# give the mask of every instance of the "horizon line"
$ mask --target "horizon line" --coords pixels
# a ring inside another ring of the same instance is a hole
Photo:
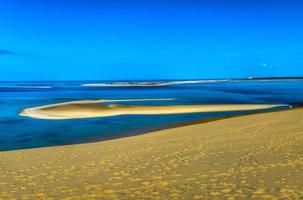
[[[139,81],[137,82],[144,81],[173,81],[200,80],[224,80],[228,79],[235,80],[245,80],[264,79],[303,79],[303,76],[260,76],[252,77],[254,76],[249,76],[247,77],[242,77],[234,78],[236,77],[230,78],[199,78],[179,79],[67,79],[63,80],[61,79],[55,80],[57,79],[49,80],[0,80],[0,82],[56,82],[65,81],[63,82],[70,81],[109,81],[116,82],[135,81]]]

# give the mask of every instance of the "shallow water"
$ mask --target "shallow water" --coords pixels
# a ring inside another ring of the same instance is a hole
[[[65,120],[45,120],[33,119],[19,116],[18,112],[25,108],[54,103],[85,99],[123,99],[146,98],[176,98],[176,100],[170,101],[123,102],[123,104],[149,105],[170,104],[176,105],[209,104],[248,103],[270,103],[299,104],[303,103],[303,81],[298,80],[284,81],[235,81],[202,83],[178,85],[179,84],[154,87],[84,87],[80,85],[91,83],[102,83],[98,81],[52,82],[0,82],[0,151],[8,150],[60,145],[107,139],[120,137],[135,133],[143,132],[151,128],[155,128],[182,122],[189,122],[197,119],[239,114],[239,112],[164,115],[144,116],[121,116],[87,119]]]

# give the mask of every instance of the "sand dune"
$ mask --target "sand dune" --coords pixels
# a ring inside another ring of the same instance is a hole
[[[22,116],[27,116],[32,118],[49,119],[67,119],[86,118],[103,117],[121,115],[146,115],[169,114],[194,113],[207,112],[239,111],[248,110],[252,110],[267,109],[282,106],[286,106],[288,105],[273,104],[240,104],[232,105],[234,104],[218,105],[156,105],[152,106],[132,105],[109,104],[109,105],[101,104],[106,102],[137,101],[150,101],[150,99],[136,99],[134,100],[91,100],[75,101],[58,104],[54,104],[48,105],[25,109],[19,113]],[[163,99],[166,100],[173,100],[171,99]]]
[[[243,116],[160,131],[142,135],[95,143],[5,152],[0,152],[0,199],[173,199],[303,199],[303,187],[302,183],[303,175],[303,109],[291,109],[293,110]]]

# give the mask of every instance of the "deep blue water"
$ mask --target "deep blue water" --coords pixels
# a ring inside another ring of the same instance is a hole
[[[163,86],[155,87],[82,87],[81,85],[85,83],[100,83],[100,81],[90,82],[85,81],[65,82],[0,82],[0,151],[8,150],[60,145],[85,142],[120,137],[135,133],[142,132],[151,128],[155,128],[182,122],[189,122],[197,119],[234,114],[239,114],[235,112],[225,113],[178,114],[174,115],[134,116],[121,116],[87,119],[65,120],[45,120],[33,119],[19,116],[18,112],[25,108],[48,104],[75,100],[88,99],[121,99],[144,98],[177,98],[173,101],[128,102],[124,104],[195,104],[260,103],[276,103],[299,104],[303,103],[303,81],[248,81],[226,82]]]

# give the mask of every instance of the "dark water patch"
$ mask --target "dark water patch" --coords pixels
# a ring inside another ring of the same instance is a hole
[[[223,91],[227,93],[236,93],[246,95],[263,95],[268,94],[268,91],[262,90],[248,90],[242,89],[244,90],[240,89],[220,89],[220,91]],[[274,93],[280,93],[278,92],[271,91],[272,95]]]
[[[23,122],[23,120],[21,119],[2,119],[1,121],[0,119],[0,124],[10,125],[11,124],[15,124]]]
[[[35,89],[31,88],[32,89],[28,88],[21,88],[23,89],[19,88],[0,88],[0,92],[10,93],[19,92],[38,92],[36,91],[43,92],[50,92],[46,90],[51,90],[48,88],[46,89],[42,88],[44,89],[38,88],[33,88]]]
[[[278,97],[274,98],[275,97],[259,97],[254,99],[258,100],[263,101],[266,103],[271,103],[273,104],[278,103],[276,104],[281,103],[293,105],[298,105],[303,104],[303,98],[302,101],[300,101],[296,98],[291,99],[293,98]]]
[[[20,138],[26,138],[24,137],[28,138],[26,137],[31,137],[31,134],[25,133],[21,133],[23,134],[18,134],[17,137]]]
[[[41,138],[49,138],[58,136],[60,134],[57,132],[49,132],[45,133],[39,136]]]
[[[32,142],[33,138],[32,137],[28,137],[28,138],[17,139],[16,142],[21,143],[27,143]]]

